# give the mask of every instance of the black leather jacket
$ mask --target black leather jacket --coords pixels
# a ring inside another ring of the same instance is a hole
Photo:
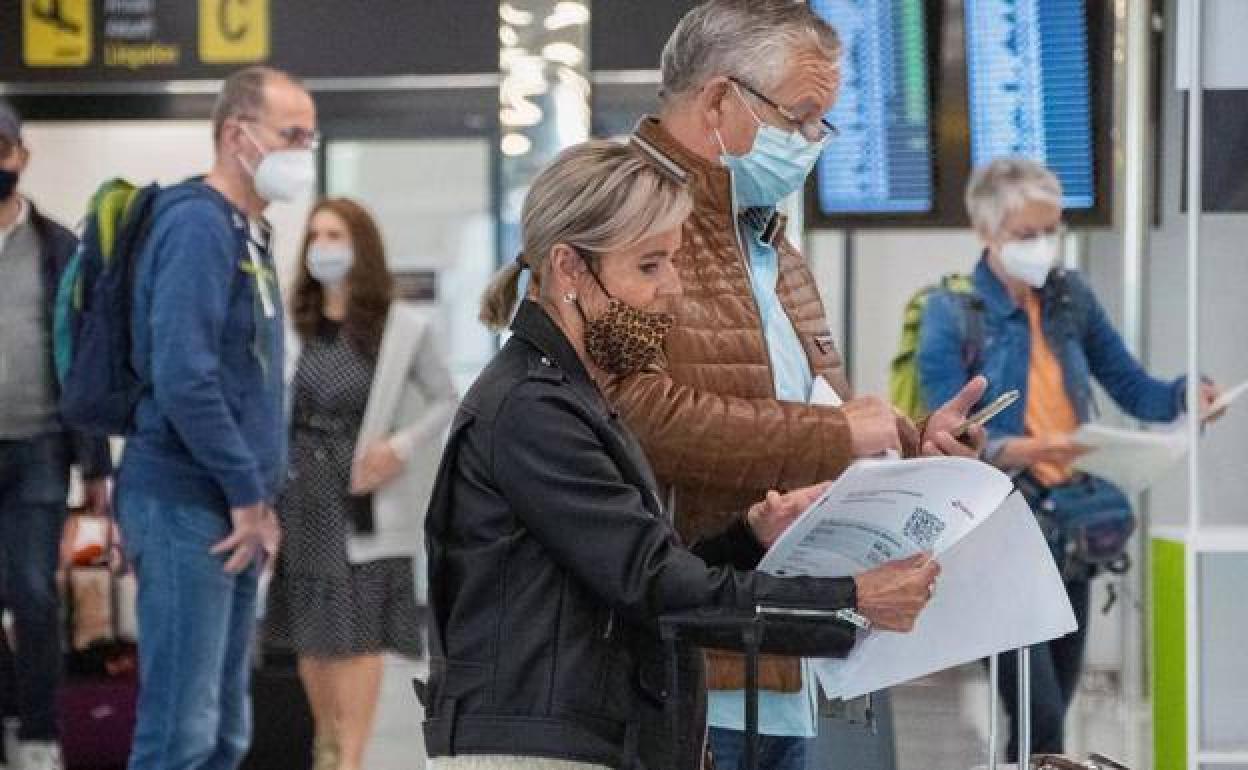
[[[701,655],[689,649],[682,655],[681,724],[688,726],[686,738],[673,747],[663,708],[666,697],[665,661],[656,622],[663,613],[702,608],[752,609],[758,604],[825,609],[853,607],[856,599],[852,579],[778,578],[750,571],[763,554],[742,518],[724,534],[688,549],[681,544],[657,496],[655,479],[635,439],[610,409],[566,338],[538,304],[524,301],[515,320],[512,337],[466,395],[452,428],[427,517],[431,626],[431,680],[417,686],[426,707],[425,735],[429,755],[498,754],[568,759],[630,770],[685,770],[700,766],[704,718]],[[810,654],[845,654],[854,642],[852,630],[838,624],[826,626],[807,640]]]

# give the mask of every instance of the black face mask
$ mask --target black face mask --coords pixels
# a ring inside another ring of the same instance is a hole
[[[0,201],[5,201],[9,200],[16,190],[19,178],[19,173],[15,171],[0,169]]]

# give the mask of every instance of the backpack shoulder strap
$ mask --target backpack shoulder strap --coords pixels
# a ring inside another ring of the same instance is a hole
[[[974,375],[982,366],[982,355],[985,344],[984,307],[982,299],[975,294],[972,279],[968,276],[961,274],[948,274],[941,279],[940,289],[956,298],[961,311],[962,351],[962,358],[965,368]]]
[[[1045,298],[1057,302],[1080,338],[1086,333],[1091,309],[1088,304],[1094,300],[1090,291],[1073,272],[1060,270],[1055,272],[1050,284],[1052,294]]]

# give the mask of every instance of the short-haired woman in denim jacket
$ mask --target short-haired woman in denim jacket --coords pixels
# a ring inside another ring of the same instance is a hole
[[[1017,388],[1024,397],[989,423],[985,459],[1013,474],[1035,509],[1053,490],[1078,480],[1071,465],[1086,449],[1073,440],[1077,427],[1095,417],[1091,381],[1093,376],[1125,412],[1143,421],[1164,422],[1176,419],[1185,408],[1186,382],[1183,378],[1165,381],[1151,377],[1128,351],[1088,285],[1078,274],[1059,267],[1063,191],[1057,177],[1041,164],[1013,158],[994,161],[974,172],[965,197],[972,224],[985,249],[974,271],[970,298],[948,290],[935,292],[924,307],[918,353],[919,377],[926,406],[943,404],[975,375],[984,375],[989,383],[983,404]],[[1031,659],[1033,749],[1041,754],[1062,752],[1064,719],[1075,690],[1083,658],[1091,568],[1078,561],[1062,565],[1080,629],[1067,636],[1033,648]],[[1000,692],[1011,717],[1010,761],[1016,761],[1016,656],[1006,655],[1002,661]],[[1207,406],[1217,397],[1217,387],[1204,383],[1201,396]]]

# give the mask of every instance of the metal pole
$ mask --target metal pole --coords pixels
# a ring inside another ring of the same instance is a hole
[[[856,307],[855,297],[856,293],[856,232],[852,229],[844,229],[843,234],[843,270],[842,303],[844,343],[843,359],[846,379],[850,384],[851,392],[854,390],[857,352],[856,347],[856,325],[855,321]]]
[[[759,770],[759,744],[758,703],[759,699],[758,686],[758,662],[761,640],[761,628],[757,620],[743,632],[743,638],[746,657],[745,686],[745,720],[746,738],[745,747],[746,757],[745,766],[746,770]]]
[[[1188,770],[1199,770],[1201,690],[1200,681],[1199,576],[1196,546],[1201,523],[1200,440],[1201,436],[1199,328],[1200,318],[1200,277],[1199,273],[1202,199],[1203,81],[1202,63],[1203,21],[1201,0],[1187,0],[1189,72],[1187,183],[1188,217],[1187,313],[1188,355],[1187,359],[1188,389],[1187,397],[1189,450],[1188,461],[1189,491],[1185,562],[1185,593],[1187,725],[1186,740]]]
[[[664,704],[670,732],[671,760],[675,763],[682,740],[682,727],[678,699],[680,692],[680,682],[678,637],[679,631],[674,625],[662,624],[660,630],[667,660],[668,692]]]
[[[1150,133],[1152,8],[1149,2],[1118,0],[1125,36],[1124,77],[1124,131],[1122,284],[1123,338],[1129,351],[1142,359],[1144,344],[1143,319],[1144,259],[1148,248],[1150,203],[1149,184]],[[1129,599],[1122,603],[1123,714],[1126,726],[1126,744],[1134,756],[1140,743],[1141,723],[1137,708],[1145,699],[1147,668],[1144,640],[1147,633],[1147,607],[1135,611],[1135,602]],[[1148,552],[1146,537],[1138,537],[1133,543],[1131,557],[1136,568],[1122,578],[1134,597],[1146,597],[1148,582]],[[1145,500],[1138,495],[1135,504],[1145,522],[1148,512]],[[1149,531],[1146,523],[1141,532]]]
[[[989,695],[990,711],[989,734],[989,755],[988,770],[997,770],[998,764],[999,709],[997,701],[997,686],[999,678],[999,656],[995,654],[989,657],[990,690]]]
[[[1148,2],[1124,2],[1126,39],[1125,70],[1124,142],[1123,275],[1122,291],[1123,307],[1122,335],[1128,349],[1138,356],[1142,348],[1142,315],[1143,261],[1148,241],[1148,200],[1149,116],[1151,70],[1150,25],[1152,10]]]
[[[1018,691],[1019,695],[1018,712],[1018,768],[1025,770],[1030,767],[1030,761],[1032,740],[1031,719],[1030,651],[1029,647],[1024,646],[1018,650],[1017,666],[1018,670]]]

